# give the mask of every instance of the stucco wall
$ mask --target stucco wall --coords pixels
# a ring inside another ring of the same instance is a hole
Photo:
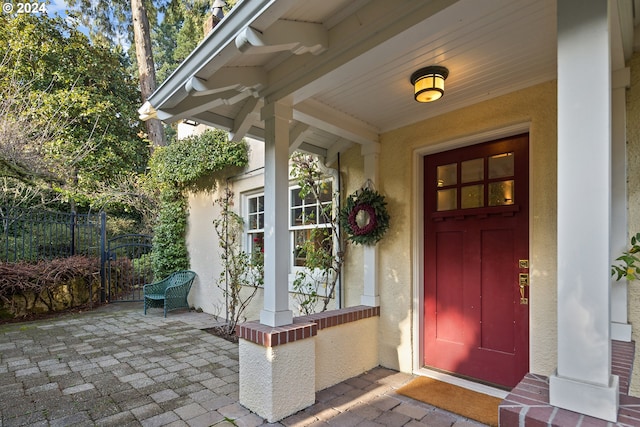
[[[243,368],[239,370],[239,398],[243,405],[265,418],[270,422],[274,422],[305,408],[313,404],[315,400],[314,380],[315,376],[315,365],[309,363],[308,355],[315,355],[315,341],[311,339],[305,339],[274,347],[266,347],[244,340],[239,341],[239,354],[240,362]]]
[[[263,188],[263,179],[260,168],[264,166],[263,143],[255,140],[247,140],[250,162],[245,169],[254,173],[240,173],[228,179],[218,182],[215,189],[208,192],[189,193],[188,197],[189,211],[187,233],[186,237],[191,269],[198,274],[189,296],[189,303],[196,308],[200,308],[206,312],[224,318],[226,310],[224,294],[220,275],[223,270],[220,261],[220,249],[218,238],[213,223],[221,211],[220,206],[216,201],[222,196],[224,188],[228,186],[234,191],[234,208],[240,215],[242,211],[242,192]],[[262,291],[260,288],[254,298],[255,302],[251,304],[244,313],[247,319],[251,320],[259,318],[259,313],[262,306]],[[251,292],[248,288],[245,293]]]
[[[474,136],[520,124],[529,124],[530,138],[530,268],[531,277],[530,298],[530,364],[532,372],[549,375],[556,365],[556,141],[556,83],[548,82],[381,135],[379,190],[386,195],[392,228],[379,244],[379,266],[381,309],[378,356],[380,365],[406,372],[413,370],[414,349],[412,310],[415,298],[413,268],[416,239],[413,231],[415,202],[419,189],[414,188],[416,150],[443,149],[449,142],[464,139],[474,144],[485,141]],[[215,195],[199,194],[190,196],[189,245],[192,267],[200,275],[190,298],[207,312],[224,315],[220,308],[221,294],[214,281],[219,275],[217,242],[212,224],[216,212],[212,206]],[[349,244],[345,266],[344,297],[345,306],[359,305],[363,287],[362,248]],[[341,164],[344,196],[350,194],[363,185],[363,160],[358,145],[341,155]],[[238,211],[241,212],[241,193],[261,188],[260,174],[233,180],[232,185],[237,195]],[[259,292],[247,313],[248,319],[257,319],[262,306],[262,292]],[[252,164],[248,169],[263,166],[259,142],[252,146]],[[436,103],[423,108],[438,108]],[[292,299],[290,306],[295,312],[295,303]]]
[[[222,266],[220,262],[220,253],[219,240],[214,227],[213,222],[221,210],[217,201],[222,195],[225,187],[229,187],[234,192],[233,211],[244,216],[244,195],[259,193],[263,192],[264,182],[263,172],[264,162],[264,142],[248,139],[249,157],[250,161],[245,170],[218,182],[216,188],[208,192],[189,193],[188,197],[189,211],[186,241],[190,257],[191,269],[198,274],[189,296],[189,305],[224,319],[226,311],[224,293],[220,286],[225,286],[221,280]],[[259,289],[242,315],[247,320],[258,320],[263,307],[264,289]],[[180,137],[185,137],[193,133],[201,133],[203,128],[184,125]],[[293,293],[289,293],[289,306],[296,316],[301,314],[298,309],[298,301]],[[329,310],[337,308],[335,298],[328,305]],[[360,289],[357,300],[352,298],[352,303],[345,306],[351,306],[359,304]],[[253,289],[247,288],[242,295],[248,295]],[[294,278],[292,273],[290,280]],[[295,184],[292,180],[291,185]]]
[[[213,220],[221,209],[214,207],[213,200],[218,197],[217,193],[200,192],[189,194],[188,198],[189,210],[187,234],[186,238],[190,261],[190,268],[198,274],[191,289],[188,300],[190,305],[197,309],[201,309],[206,312],[218,316],[226,314],[224,307],[218,302],[222,300],[222,292],[217,285],[216,281],[219,277],[221,270],[219,263],[219,252],[215,230],[213,226]]]
[[[629,234],[633,235],[640,231],[640,53],[636,53],[627,65],[631,68],[631,86],[627,93],[627,167],[628,185],[627,189],[628,195],[628,226]],[[628,306],[629,323],[633,326],[632,333],[632,339],[637,343],[640,339],[640,332],[637,327],[640,323],[640,283],[636,282],[629,283]],[[640,396],[640,365],[636,356],[632,377],[630,393],[636,396]]]
[[[345,248],[344,281],[344,287],[343,291],[344,299],[344,307],[359,306],[364,287],[363,276],[363,252],[362,247],[357,245],[347,244]],[[343,194],[343,199],[364,184],[363,159],[360,146],[356,145],[341,155],[341,171]]]
[[[357,321],[319,330],[315,340],[315,371],[316,375],[315,382],[315,390],[321,390],[358,375],[378,365],[377,350],[378,345],[377,334],[379,318],[375,316]]]
[[[557,137],[556,115],[556,82],[549,82],[503,96],[384,134],[381,139],[380,168],[380,189],[387,197],[391,226],[389,233],[379,244],[380,251],[379,274],[382,280],[380,286],[381,299],[380,342],[379,356],[381,365],[403,371],[412,370],[412,325],[411,308],[414,300],[412,266],[415,238],[412,228],[414,203],[417,197],[413,188],[414,170],[414,151],[483,133],[517,124],[530,123],[530,272],[531,276],[530,299],[530,365],[533,372],[549,375],[556,366],[556,144]],[[438,103],[434,103],[423,108],[437,108]]]
[[[224,284],[221,278],[223,267],[220,262],[220,253],[219,240],[212,221],[220,214],[220,206],[213,203],[221,196],[220,191],[192,193],[188,196],[189,209],[187,240],[187,244],[190,260],[190,268],[198,274],[191,289],[188,300],[191,306],[224,319],[226,315],[225,299],[223,290]],[[262,305],[262,298],[263,292],[260,288],[254,297],[254,301],[243,314],[249,320],[258,319]],[[241,294],[245,297],[251,293],[252,289],[247,289]]]

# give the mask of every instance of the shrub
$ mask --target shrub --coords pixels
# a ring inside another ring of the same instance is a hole
[[[175,271],[189,268],[189,262],[185,239],[187,220],[187,211],[186,190],[202,189],[202,180],[230,166],[243,167],[248,163],[247,145],[243,142],[232,142],[228,140],[227,132],[220,130],[209,130],[200,135],[193,136],[174,142],[168,146],[156,148],[149,163],[151,169],[149,184],[159,192],[160,206],[157,223],[154,229],[153,252],[153,260],[155,277],[165,277]]]
[[[83,256],[73,256],[73,257],[45,260],[34,263],[21,262],[15,263],[0,263],[0,302],[16,316],[36,313],[42,311],[53,311],[85,304],[99,295],[93,295],[93,283],[99,283],[100,267],[100,260],[96,258]]]

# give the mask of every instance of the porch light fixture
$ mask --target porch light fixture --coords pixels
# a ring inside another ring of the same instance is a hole
[[[412,85],[414,85],[414,97],[417,102],[423,103],[436,101],[442,97],[444,93],[444,81],[448,76],[449,72],[447,68],[440,66],[430,66],[418,70],[412,74],[410,80]]]

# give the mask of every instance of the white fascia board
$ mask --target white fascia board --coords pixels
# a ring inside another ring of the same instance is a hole
[[[310,129],[310,126],[306,124],[298,122],[294,122],[295,124],[291,127],[289,135],[289,153],[290,155],[297,150],[304,141],[305,136]]]
[[[362,5],[362,11],[354,12],[329,30],[329,48],[321,55],[294,56],[277,65],[269,71],[269,85],[260,93],[264,98],[277,100],[293,95],[294,104],[310,98],[335,84],[336,76],[347,75],[367,66],[373,57],[376,64],[380,57],[379,47],[384,44],[393,49],[392,43],[405,43],[405,33],[412,28],[424,28],[426,20],[448,8],[460,0],[435,0],[428,2],[409,0],[397,0],[393,3],[386,0],[372,0]]]
[[[252,93],[248,91],[240,92],[232,90],[223,93],[201,97],[202,102],[195,102],[199,99],[190,98],[181,105],[179,111],[163,110],[158,110],[158,117],[161,118],[161,113],[171,116],[165,120],[172,122],[183,119],[189,119],[199,113],[225,105],[234,105],[252,96]]]
[[[239,2],[225,18],[219,23],[151,96],[147,99],[156,110],[169,109],[184,99],[187,95],[184,85],[214,58],[216,63],[215,70],[225,66],[231,59],[241,54],[235,45],[236,36],[267,12],[276,20],[290,8],[295,0],[252,0]]]
[[[315,155],[324,161],[327,156],[327,149],[305,142],[302,142],[294,151],[302,152]],[[290,154],[293,153],[290,149]]]

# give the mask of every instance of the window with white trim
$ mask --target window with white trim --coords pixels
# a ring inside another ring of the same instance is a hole
[[[299,186],[289,187],[289,201],[290,267],[292,271],[306,266],[306,253],[302,247],[304,242],[309,240],[313,234],[312,230],[319,228],[326,230],[325,237],[331,233],[330,220],[331,222],[332,197],[333,193],[331,180],[323,181],[319,203],[312,194],[301,198]],[[245,196],[246,206],[245,214],[247,242],[246,247],[249,253],[264,252],[264,193]],[[316,233],[316,244],[331,245],[327,248],[332,249],[331,239],[325,239],[320,235]]]
[[[325,232],[319,234],[315,233],[316,244],[325,246],[330,245],[326,248],[331,250],[331,239],[325,239],[331,232],[330,224],[331,218],[332,186],[330,181],[323,181],[318,201],[314,195],[310,194],[305,197],[301,197],[299,185],[290,189],[290,232],[292,241],[293,267],[306,267],[306,254],[303,246],[305,242],[312,238],[312,230],[320,228]]]
[[[246,196],[247,206],[246,220],[247,228],[247,252],[251,254],[264,251],[264,195],[262,194]]]

